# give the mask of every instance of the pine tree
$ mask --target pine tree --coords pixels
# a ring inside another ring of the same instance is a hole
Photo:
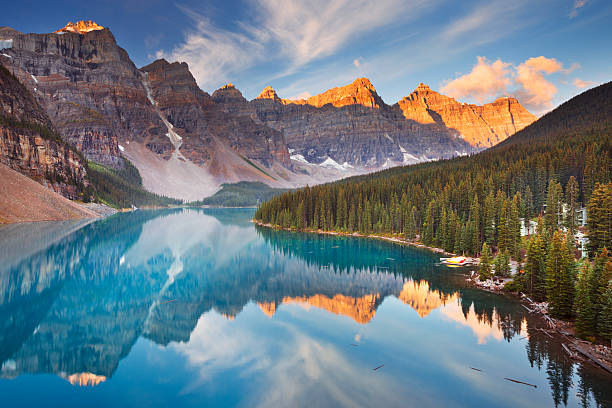
[[[494,244],[495,234],[495,210],[494,197],[492,192],[487,195],[485,199],[485,209],[483,230],[484,232],[484,238],[489,247]]]
[[[549,307],[551,314],[556,317],[568,317],[571,315],[574,295],[574,261],[565,242],[564,238],[561,232],[557,230],[554,233],[548,252],[546,263],[546,289],[549,302]]]
[[[526,289],[533,297],[536,301],[542,301],[546,299],[546,245],[541,235],[534,235],[529,242],[527,249],[527,258],[525,262],[525,281]]]
[[[474,198],[471,204],[469,217],[468,222],[469,226],[468,228],[469,242],[468,246],[471,253],[475,255],[480,251],[481,245],[480,207],[477,195],[474,195]]]
[[[521,241],[521,227],[519,211],[520,201],[520,195],[516,193],[510,205],[507,221],[507,231],[508,249],[513,259],[519,260],[520,247]]]
[[[508,251],[504,251],[499,253],[495,259],[494,265],[495,269],[495,275],[499,276],[506,277],[510,276],[510,268],[509,264],[510,258]]]
[[[589,294],[593,307],[595,315],[595,326],[598,324],[597,320],[603,306],[604,300],[604,295],[608,287],[608,283],[612,278],[612,260],[608,251],[604,248],[597,256],[594,261],[589,278],[588,286]]]
[[[426,245],[432,245],[434,238],[434,207],[435,203],[432,199],[428,205],[423,226],[423,231],[421,241]]]
[[[552,236],[554,231],[558,230],[561,210],[561,185],[553,179],[550,179],[548,187],[546,205],[546,210],[544,219],[545,229],[546,236]]]
[[[505,199],[499,211],[497,230],[497,246],[499,251],[503,251],[508,249],[508,226],[507,222],[508,208],[508,203]]]
[[[492,276],[491,253],[488,246],[485,241],[482,246],[479,267],[479,278],[482,282],[488,279]]]
[[[601,248],[612,248],[612,183],[606,184],[597,184],[591,195],[591,199],[587,207],[587,224],[589,241],[588,245],[589,255],[594,256]]]
[[[576,287],[575,311],[576,315],[576,320],[575,325],[577,334],[582,337],[585,337],[594,335],[596,328],[596,319],[597,313],[594,306],[589,285],[591,280],[592,270],[586,263],[578,275]]]
[[[579,195],[579,186],[574,176],[571,176],[568,181],[565,194],[566,196],[566,203],[568,207],[568,211],[566,215],[566,225],[571,236],[574,236],[576,228],[576,213],[579,207],[578,199]]]
[[[610,340],[612,346],[612,280],[611,280],[606,291],[604,293],[602,300],[602,308],[599,314],[598,319],[598,331],[601,336],[609,340]]]

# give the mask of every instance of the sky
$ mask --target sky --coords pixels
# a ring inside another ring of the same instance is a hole
[[[93,20],[109,29],[139,68],[159,58],[187,63],[201,89],[210,93],[229,82],[233,83],[247,99],[255,98],[265,86],[273,86],[281,98],[301,98],[349,83],[360,76],[369,78],[384,101],[390,105],[410,94],[421,82],[462,102],[483,104],[502,96],[515,96],[531,112],[541,115],[587,89],[612,79],[612,0],[489,0],[485,1],[409,0],[177,0],[129,0],[115,1],[21,0],[3,8],[0,23],[23,32],[51,32],[63,27],[68,21]]]

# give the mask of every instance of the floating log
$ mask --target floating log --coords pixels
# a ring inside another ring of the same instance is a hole
[[[384,366],[384,364],[378,366],[374,368],[373,367],[373,371],[376,371]]]
[[[176,301],[176,299],[171,299],[173,300],[169,300],[167,301],[161,303],[164,304]]]
[[[520,305],[522,306],[528,311],[531,313],[535,313],[533,312],[535,311],[529,308],[523,304]]]
[[[562,343],[562,346],[563,348],[571,358],[575,358],[574,353],[572,353],[566,345]]]
[[[551,338],[553,338],[547,331],[541,328],[536,328],[536,330],[538,330],[544,333]]]
[[[482,372],[482,370],[477,368],[471,367],[469,368],[476,371]]]
[[[531,384],[524,382],[508,378],[503,378],[506,380],[517,383],[529,386],[536,388],[537,388],[537,385]]]

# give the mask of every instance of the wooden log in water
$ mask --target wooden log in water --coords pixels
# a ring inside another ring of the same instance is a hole
[[[538,330],[544,333],[551,338],[553,338],[547,331],[542,328],[536,328],[536,330]]]
[[[517,383],[529,386],[536,388],[537,388],[537,385],[532,384],[509,378],[503,378],[506,380]]]
[[[562,343],[562,346],[563,348],[571,358],[575,358],[574,353],[572,353],[566,345]]]
[[[522,306],[528,311],[531,313],[535,313],[533,312],[535,311],[529,308],[523,304],[520,305]]]

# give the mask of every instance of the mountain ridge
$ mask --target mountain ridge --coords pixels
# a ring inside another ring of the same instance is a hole
[[[10,28],[0,28],[0,44],[7,46],[0,55],[0,63],[10,69],[44,108],[61,137],[84,154],[87,159],[120,171],[127,157],[135,164],[147,189],[158,194],[190,199],[201,199],[215,191],[224,182],[262,181],[276,188],[291,188],[328,181],[392,166],[468,154],[480,150],[482,146],[469,144],[458,131],[439,121],[424,123],[406,117],[399,107],[384,102],[369,79],[359,77],[350,84],[333,88],[304,100],[294,101],[280,98],[272,87],[266,87],[256,99],[248,101],[235,86],[229,84],[209,94],[200,89],[186,64],[159,60],[138,69],[125,50],[119,46],[110,30],[93,21],[70,24],[52,34],[24,34]],[[202,182],[191,186],[186,178],[195,177]]]

